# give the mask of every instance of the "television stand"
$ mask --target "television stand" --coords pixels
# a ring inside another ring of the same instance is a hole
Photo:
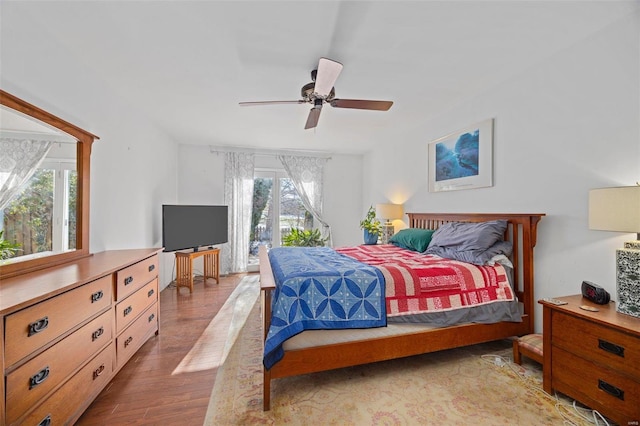
[[[220,249],[214,248],[187,253],[183,252],[176,252],[176,287],[179,292],[180,287],[188,287],[191,294],[193,291],[193,260],[204,255],[204,280],[211,278],[215,279],[217,284],[219,284],[219,255]]]

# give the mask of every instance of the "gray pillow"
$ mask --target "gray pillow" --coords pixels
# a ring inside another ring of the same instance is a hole
[[[456,251],[485,250],[491,247],[497,242],[503,240],[508,223],[506,220],[496,220],[476,223],[460,222],[452,222],[441,225],[433,234],[428,250],[433,247],[455,247]]]
[[[456,247],[445,247],[439,246],[429,247],[425,253],[430,254],[434,254],[444,258],[457,260],[478,265],[483,265],[488,264],[491,259],[497,255],[502,254],[508,257],[512,255],[512,243],[508,241],[499,241],[487,249],[460,250]]]

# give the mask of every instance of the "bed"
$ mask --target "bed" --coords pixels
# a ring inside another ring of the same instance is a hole
[[[534,293],[534,270],[533,253],[536,243],[537,225],[544,214],[442,213],[408,213],[410,229],[436,230],[444,224],[448,227],[457,223],[477,224],[493,221],[506,222],[503,238],[512,244],[512,253],[509,257],[510,264],[509,283],[521,311],[518,321],[503,321],[492,323],[465,323],[457,325],[442,326],[420,323],[388,323],[384,326],[343,330],[311,330],[303,331],[284,342],[281,355],[276,362],[267,363],[271,368],[263,367],[263,409],[270,410],[271,380],[285,377],[317,372],[432,352],[533,333]],[[274,275],[274,266],[280,268],[277,264],[272,265],[267,250],[261,247],[260,256],[260,274],[264,328],[265,348],[272,319],[272,308],[276,287]]]

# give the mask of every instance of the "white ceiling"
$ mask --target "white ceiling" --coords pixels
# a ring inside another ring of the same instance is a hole
[[[387,146],[431,117],[535,65],[640,8],[640,1],[383,1],[135,1],[4,1],[0,4],[2,49],[2,80],[29,91],[28,82],[20,81],[23,67],[55,68],[56,86],[68,91],[81,90],[82,84],[90,80],[94,86],[87,102],[117,101],[111,106],[129,114],[145,114],[179,143],[363,153],[375,146]],[[338,109],[325,106],[316,130],[303,130],[310,105],[238,106],[238,101],[299,100],[301,86],[311,81],[310,73],[322,55],[345,64],[335,86],[337,98],[391,100],[395,103],[389,112]],[[82,69],[88,74],[79,77],[76,70]]]

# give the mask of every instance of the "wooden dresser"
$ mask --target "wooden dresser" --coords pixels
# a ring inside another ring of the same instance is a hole
[[[158,277],[159,263],[158,254],[162,249],[147,249],[107,251],[58,266],[3,280],[0,284],[0,342],[2,346],[0,361],[4,374],[1,390],[0,425],[61,425],[75,422],[116,373],[151,336],[158,333],[159,316]]]
[[[539,301],[543,306],[543,387],[548,394],[557,391],[570,397],[597,411],[621,425],[640,423],[640,319],[616,312],[614,302],[604,305],[597,305],[579,295],[556,298],[569,304],[557,306],[545,301]],[[583,306],[597,308],[598,312],[592,312],[579,308]]]

